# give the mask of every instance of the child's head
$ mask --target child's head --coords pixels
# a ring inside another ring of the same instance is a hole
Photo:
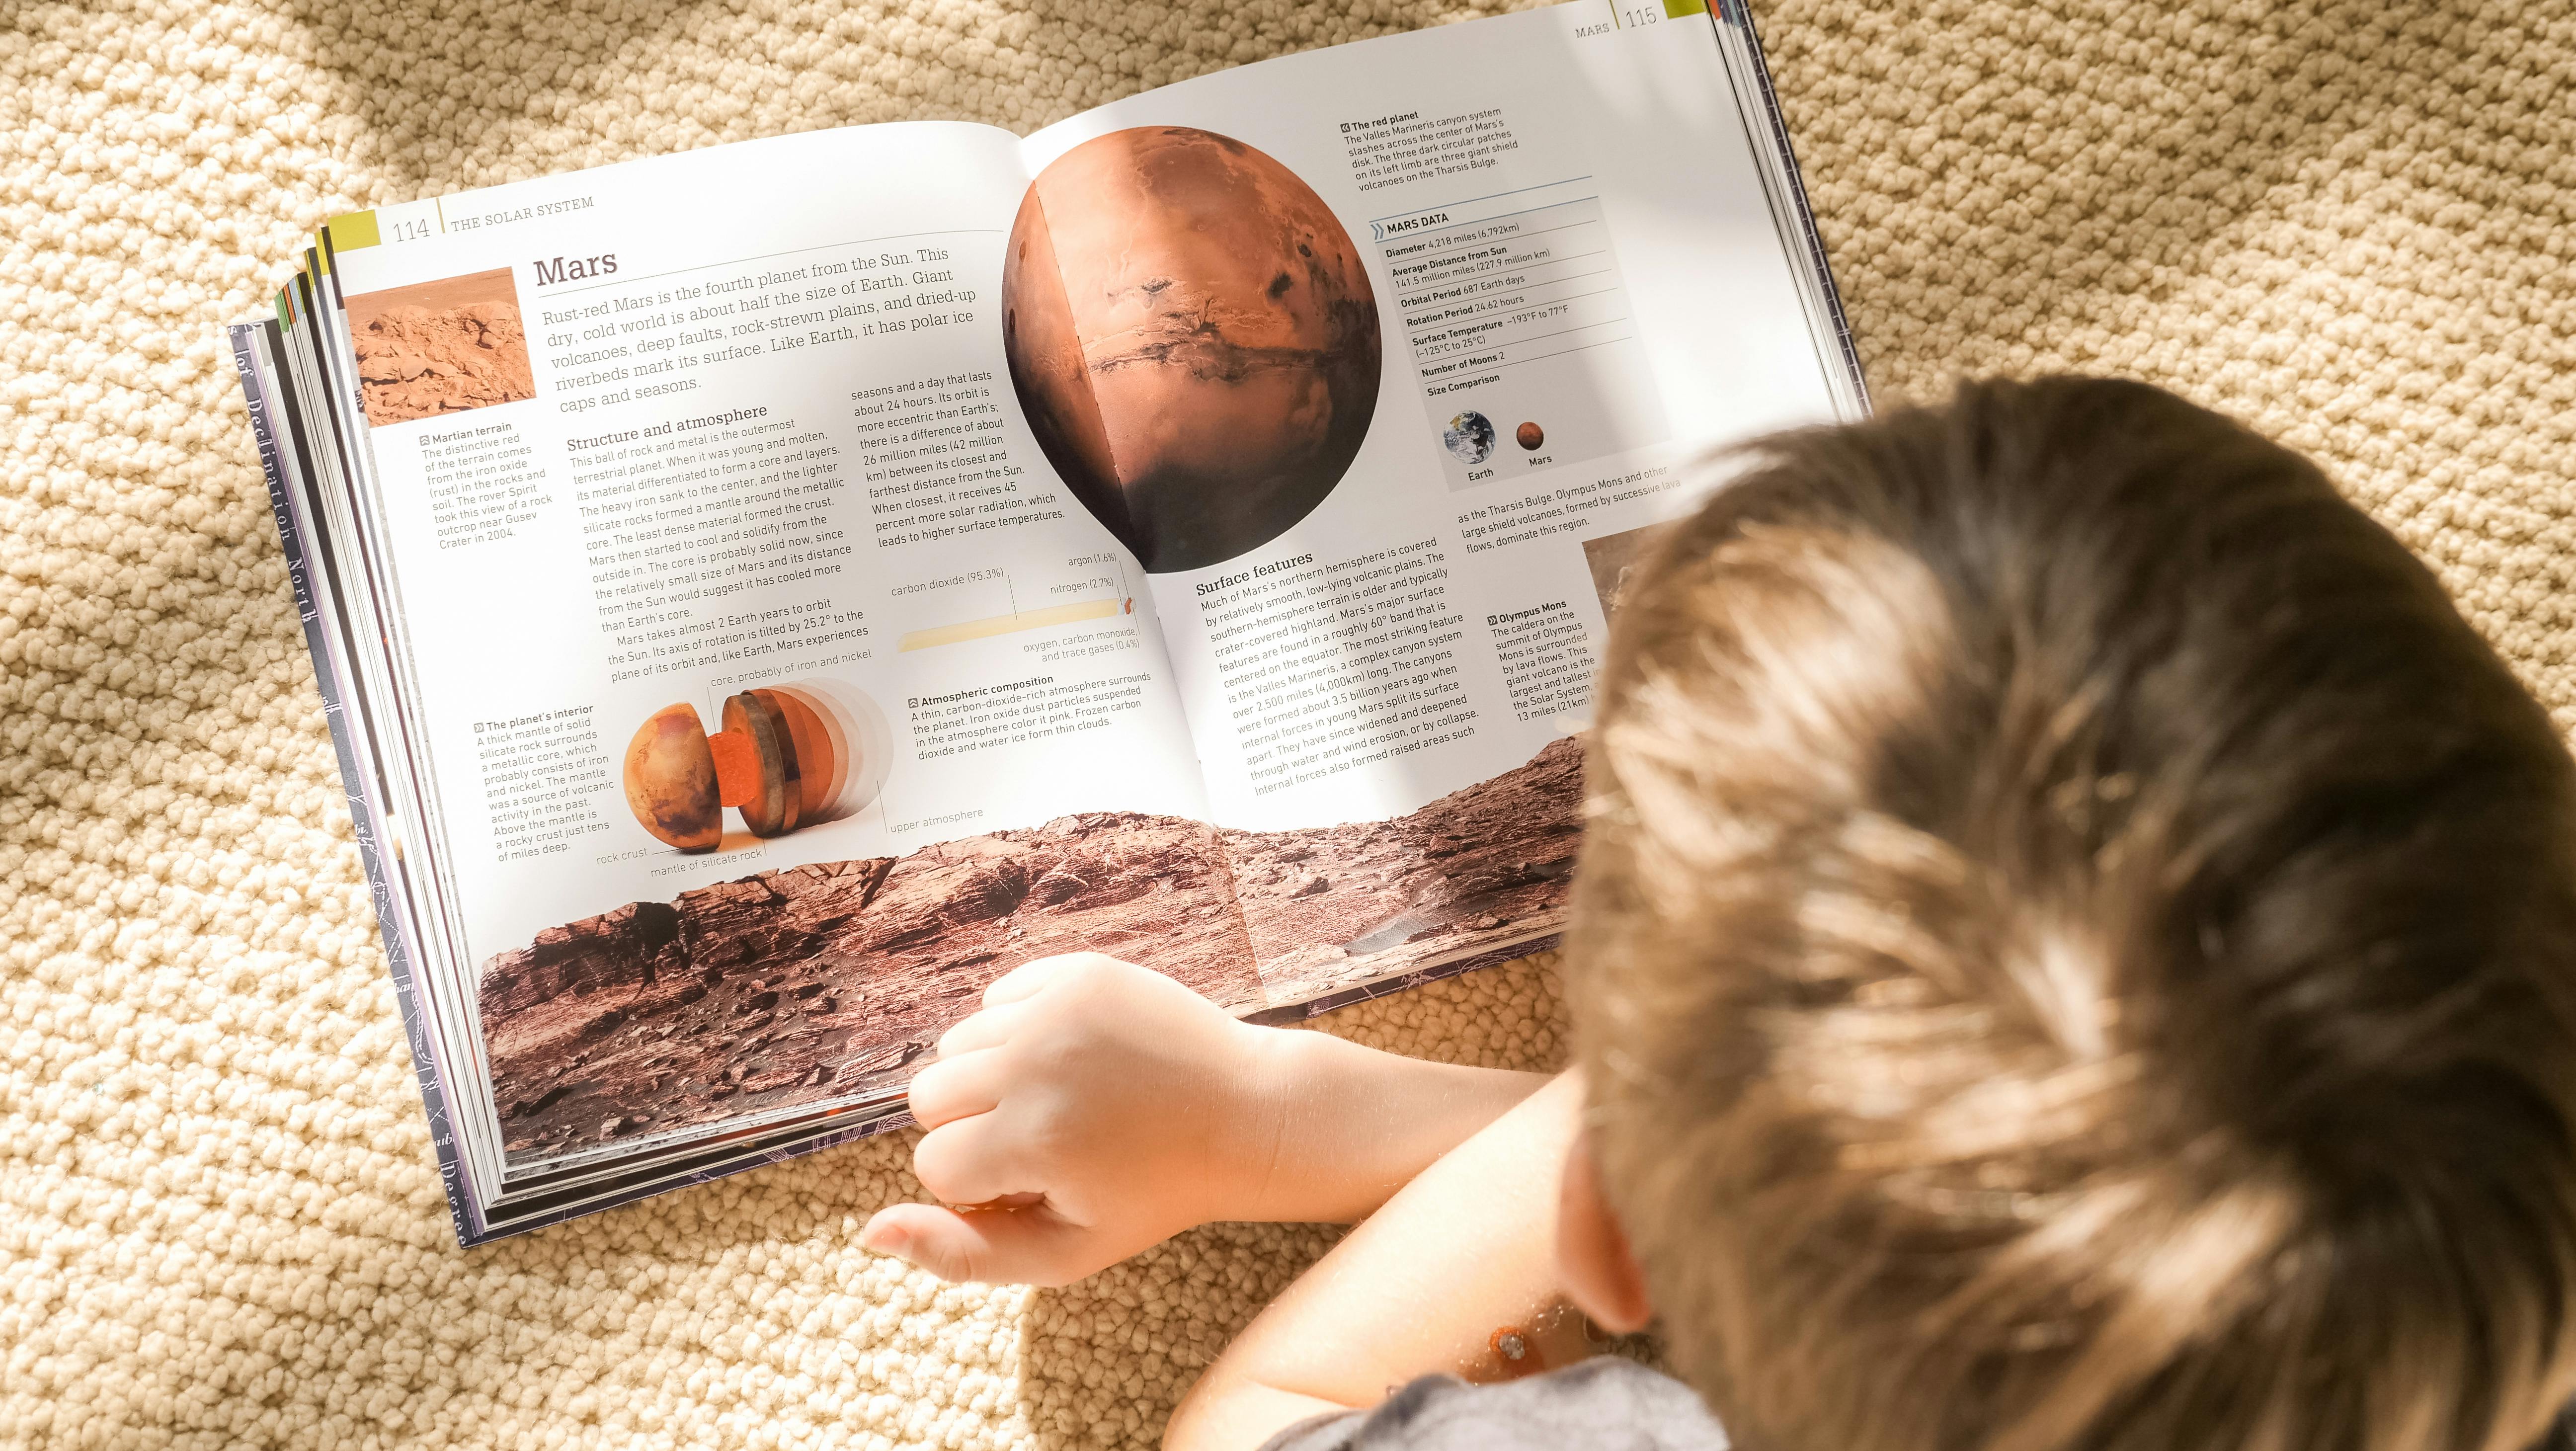
[[[2576,1385],[2576,774],[2549,721],[2406,550],[2296,454],[2143,385],[2059,380],[1966,387],[1949,406],[1777,439],[1642,568],[1618,619],[1592,751],[1592,815],[1569,948],[1598,1175],[1665,1326],[1673,1363],[1757,1451],[2231,1451],[2514,1451]]]

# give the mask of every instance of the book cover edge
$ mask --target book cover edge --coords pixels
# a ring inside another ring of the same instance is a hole
[[[406,939],[390,906],[393,884],[381,856],[383,848],[365,827],[367,808],[355,746],[346,723],[344,684],[329,665],[327,642],[309,578],[310,564],[294,516],[275,432],[268,410],[268,386],[255,361],[254,334],[279,325],[271,322],[235,324],[229,330],[238,379],[242,387],[297,610],[351,816],[353,832],[410,1053],[451,1218],[461,1246],[470,1246],[486,1239],[466,1192],[461,1150],[454,1136],[443,1072],[427,1040]]]

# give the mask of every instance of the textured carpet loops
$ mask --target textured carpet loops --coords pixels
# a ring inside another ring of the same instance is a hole
[[[110,0],[0,7],[0,1446],[1058,1447],[1151,1444],[1170,1406],[1245,1321],[1333,1238],[1316,1227],[1214,1226],[1059,1293],[945,1287],[850,1246],[876,1205],[916,1194],[902,1140],[875,1141],[462,1255],[455,1249],[264,490],[218,327],[258,310],[311,226],[332,213],[643,155],[820,126],[946,116],[1030,129],[1109,99],[1234,63],[1471,14],[1439,3],[838,3]],[[2576,4],[1948,1],[1756,0],[1795,139],[1874,385],[1883,396],[1936,395],[1956,373],[2078,368],[2163,381],[2309,451],[2428,560],[2563,723],[2576,726],[2576,106]],[[1337,1015],[1329,1030],[1396,1050],[1511,1067],[1553,1066],[1565,1052],[1552,966],[1522,963]]]

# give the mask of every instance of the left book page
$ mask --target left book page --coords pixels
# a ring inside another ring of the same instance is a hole
[[[814,133],[673,156],[388,208],[334,223],[332,268],[308,329],[311,380],[347,419],[346,479],[315,526],[336,535],[373,608],[386,736],[411,773],[403,865],[423,902],[415,971],[449,1046],[448,1091],[480,1200],[501,1205],[635,1174],[893,1100],[928,1044],[999,967],[1047,949],[1007,918],[1026,896],[1099,899],[1103,915],[1060,914],[1085,941],[1143,922],[1129,898],[1171,898],[1151,923],[1165,968],[1216,1000],[1248,1005],[1260,994],[1148,593],[1116,539],[1056,487],[1009,390],[996,310],[1003,239],[1027,186],[1017,138],[994,128],[931,123]],[[1065,836],[1036,879],[1020,835]],[[1079,840],[1114,813],[1116,850],[1082,857]]]

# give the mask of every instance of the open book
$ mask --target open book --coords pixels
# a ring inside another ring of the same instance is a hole
[[[996,975],[1042,954],[1094,948],[1156,967],[1237,1013],[1291,1018],[1544,946],[1561,924],[1578,834],[1581,726],[1624,573],[1658,525],[1689,507],[1685,461],[1712,445],[1864,411],[1862,383],[1749,28],[1692,0],[1578,4],[1297,55],[1157,89],[1023,137],[971,123],[898,124],[792,134],[336,217],[266,318],[231,332],[462,1241],[473,1243],[899,1124],[907,1080]]]

